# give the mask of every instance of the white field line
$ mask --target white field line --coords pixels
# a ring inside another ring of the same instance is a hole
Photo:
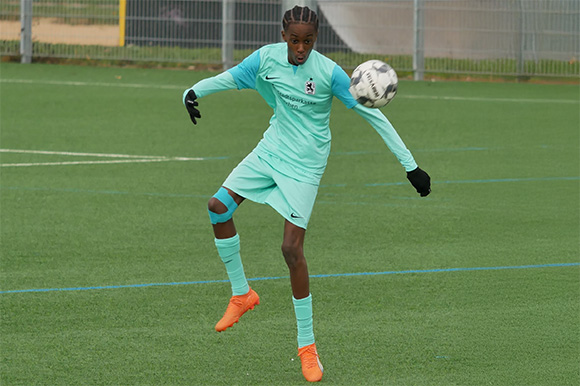
[[[413,95],[400,95],[401,98],[410,99],[423,99],[438,100],[461,101],[488,102],[501,102],[524,103],[547,103],[570,104],[580,104],[580,98],[576,100],[568,99],[540,99],[518,98],[495,98],[473,97],[464,97],[442,96]]]
[[[97,87],[139,88],[150,89],[184,90],[188,87],[183,86],[125,83],[91,82],[67,81],[34,80],[28,79],[0,79],[0,82],[5,83],[30,84],[37,84],[86,87],[90,86]],[[423,99],[436,100],[459,101],[488,102],[534,103],[570,104],[580,104],[580,98],[576,99],[541,99],[519,98],[496,98],[474,97],[437,96],[421,95],[408,95],[400,94],[396,98],[405,99]]]
[[[122,160],[100,161],[81,161],[59,162],[35,163],[18,163],[0,164],[0,167],[19,167],[42,166],[52,166],[75,165],[81,165],[104,164],[109,164],[132,163],[160,162],[173,161],[170,159],[133,159],[129,160]]]
[[[100,157],[123,158],[166,158],[163,156],[148,156],[136,155],[116,154],[94,153],[71,152],[55,151],[33,150],[9,149],[0,149],[0,153],[10,153],[33,154],[58,155],[73,156],[81,156]]]
[[[0,164],[0,167],[19,167],[42,166],[84,165],[105,164],[135,163],[158,162],[183,161],[202,161],[206,159],[202,157],[178,157],[156,156],[147,156],[116,154],[94,153],[67,152],[32,150],[6,149],[0,149],[0,153],[42,154],[49,155],[78,156],[104,157],[107,158],[120,158],[116,160],[98,161],[78,161],[56,162],[24,163],[14,163]]]
[[[63,86],[77,86],[86,87],[86,86],[103,87],[136,88],[168,89],[179,90],[184,90],[188,87],[172,85],[137,84],[133,83],[120,83],[98,82],[63,81],[40,80],[22,79],[0,79],[0,82],[5,83],[30,84],[58,85]]]

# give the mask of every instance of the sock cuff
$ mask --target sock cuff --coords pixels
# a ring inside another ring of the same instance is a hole
[[[240,251],[240,242],[239,235],[237,234],[231,238],[223,239],[215,239],[215,244],[218,251],[219,256],[223,258],[224,257],[230,256]]]
[[[299,306],[311,304],[312,302],[312,296],[310,293],[307,297],[299,299],[294,298],[294,296],[292,297],[293,303],[295,306]]]
[[[310,293],[309,296],[305,298],[299,299],[295,299],[293,296],[293,301],[295,313],[297,320],[301,321],[302,320],[307,320],[312,318],[313,311],[312,310],[312,297]]]

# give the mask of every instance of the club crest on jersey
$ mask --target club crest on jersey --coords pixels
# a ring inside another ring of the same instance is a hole
[[[316,85],[314,81],[313,81],[311,77],[310,80],[306,81],[305,86],[305,93],[309,95],[314,95],[315,93]]]

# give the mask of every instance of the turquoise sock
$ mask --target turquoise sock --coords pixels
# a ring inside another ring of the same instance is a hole
[[[229,239],[215,239],[215,243],[220,257],[225,264],[227,273],[230,281],[233,295],[243,295],[249,292],[249,286],[246,279],[240,255],[240,244],[239,235],[237,234]]]
[[[297,338],[299,348],[315,343],[313,328],[312,295],[310,294],[307,298],[297,299],[293,298],[294,309],[296,314],[298,335]]]

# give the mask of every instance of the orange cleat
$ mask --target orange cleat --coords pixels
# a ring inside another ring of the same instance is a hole
[[[321,380],[323,373],[323,367],[319,359],[317,352],[315,343],[298,349],[298,354],[301,360],[302,368],[302,372],[306,380],[310,382],[316,382]]]
[[[215,326],[215,330],[219,332],[224,331],[238,322],[240,317],[246,312],[254,309],[255,305],[259,304],[259,297],[257,293],[250,288],[250,291],[244,295],[232,296],[228,306],[223,317]]]

